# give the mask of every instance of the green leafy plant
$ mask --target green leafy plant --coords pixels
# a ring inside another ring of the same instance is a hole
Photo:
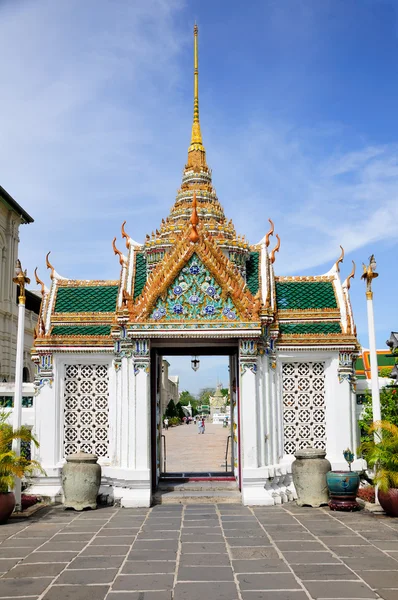
[[[14,477],[22,478],[27,475],[32,475],[35,470],[45,474],[43,469],[37,461],[31,460],[22,455],[18,457],[12,449],[12,440],[19,439],[24,442],[33,442],[38,448],[38,443],[27,426],[22,426],[19,430],[13,431],[12,427],[7,421],[10,413],[0,412],[0,493],[7,492],[14,487]]]
[[[394,385],[390,386],[386,386],[380,390],[380,398],[381,414],[382,420],[398,426],[398,385]],[[358,423],[361,429],[361,441],[370,441],[371,438],[368,433],[369,428],[372,424],[373,420],[372,401],[371,393],[367,390],[365,394],[365,400],[363,404],[362,416]]]
[[[376,433],[376,441],[372,438],[361,443],[358,452],[362,453],[367,462],[368,466],[376,469],[376,474],[374,478],[374,483],[378,485],[381,491],[387,491],[391,488],[398,488],[398,426],[385,420],[381,420],[372,424],[368,430],[369,435]]]
[[[181,422],[179,418],[177,417],[171,417],[169,420],[169,426],[171,427],[175,426],[180,425]]]

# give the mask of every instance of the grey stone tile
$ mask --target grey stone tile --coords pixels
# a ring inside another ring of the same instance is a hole
[[[233,559],[248,559],[271,558],[277,558],[278,556],[277,552],[274,548],[270,547],[231,547],[230,549],[231,555]]]
[[[238,594],[237,589],[234,583],[226,582],[219,583],[215,582],[209,583],[200,582],[196,583],[177,583],[174,590],[174,600],[202,600],[206,599],[213,600],[238,600]]]
[[[225,538],[220,534],[203,534],[199,533],[193,534],[187,534],[183,533],[181,537],[181,542],[206,542],[210,543],[214,542],[223,543]]]
[[[130,546],[123,545],[105,546],[99,546],[89,545],[82,553],[81,551],[80,557],[93,556],[125,556],[129,550]]]
[[[369,571],[361,572],[361,578],[369,585],[374,589],[379,588],[398,588],[398,569],[393,571]]]
[[[116,537],[120,536],[132,538],[136,536],[138,534],[139,530],[140,529],[130,529],[132,528],[126,529],[115,528],[113,529],[101,529],[101,530],[98,535],[102,537]]]
[[[398,532],[391,529],[383,529],[379,528],[378,530],[365,531],[361,531],[361,535],[366,539],[370,541],[398,541]]]
[[[324,599],[333,600],[354,598],[357,599],[375,599],[376,597],[375,593],[367,586],[362,582],[358,581],[346,581],[342,582],[336,581],[324,581],[320,582],[305,582],[304,585],[314,599],[319,600]]]
[[[296,590],[276,591],[274,590],[269,592],[265,591],[257,592],[250,592],[250,591],[242,593],[242,600],[308,600],[308,596],[305,592]]]
[[[43,552],[39,550],[31,553],[24,559],[21,562],[21,564],[44,563],[49,563],[70,562],[78,553],[77,551],[73,552],[63,551],[65,552]]]
[[[16,538],[12,538],[5,541],[0,547],[1,549],[16,548],[20,547],[31,548],[31,549],[36,548],[40,546],[48,540],[48,538],[33,538],[20,537]]]
[[[138,550],[133,548],[127,555],[128,560],[168,560],[175,561],[177,552],[176,550]]]
[[[174,539],[168,540],[170,539],[162,540],[154,540],[138,539],[134,544],[134,549],[139,550],[152,550],[150,549],[157,550],[177,550],[178,546],[178,540]]]
[[[112,592],[107,596],[107,600],[171,600],[171,591],[146,591],[144,592],[132,592],[128,593],[124,592]]]
[[[226,530],[224,533],[225,537],[229,539],[230,538],[240,537],[244,538],[255,537],[259,538],[259,537],[263,538],[268,541],[269,539],[267,535],[263,531],[260,527],[256,529],[242,530],[238,529],[234,530]]]
[[[143,527],[143,531],[160,531],[175,530],[179,530],[181,526],[180,522],[176,523],[173,521],[169,523],[155,524],[151,523],[147,521]]]
[[[106,585],[92,585],[88,586],[74,585],[53,585],[44,596],[42,600],[104,600],[105,597],[110,587]],[[118,600],[127,600],[127,598],[121,598]]]
[[[230,562],[228,554],[206,554],[182,554],[179,563],[180,567],[185,566],[230,566]]]
[[[16,559],[0,559],[0,572],[3,573],[14,567],[19,561],[21,559],[14,558]]]
[[[96,536],[90,543],[90,545],[96,545],[94,546],[102,545],[106,546],[119,545],[131,546],[135,539],[135,536]]]
[[[329,546],[341,546],[346,545],[344,546],[361,545],[368,545],[369,543],[368,541],[360,537],[361,536],[352,535],[350,536],[329,536],[325,537],[323,536],[319,536],[322,542]]]
[[[64,551],[75,551],[79,552],[86,546],[87,542],[55,542],[51,541],[42,545],[40,548],[43,551],[51,552]]]
[[[90,556],[85,557],[81,555],[68,565],[68,569],[89,569],[94,568],[98,569],[107,568],[119,568],[126,556]]]
[[[398,561],[388,557],[380,553],[381,555],[364,557],[346,558],[343,559],[344,563],[352,569],[359,571],[387,571],[398,570]]]
[[[233,568],[235,573],[261,573],[284,572],[289,572],[289,568],[284,561],[278,558],[271,558],[267,559],[233,560],[232,562]]]
[[[266,547],[271,545],[269,539],[266,537],[250,537],[240,536],[238,537],[234,537],[228,538],[228,543],[231,547],[234,546],[244,546],[248,547],[251,546],[255,546]]]
[[[180,534],[180,530],[168,530],[164,531],[158,530],[150,530],[148,531],[146,530],[138,534],[137,540],[170,539],[178,539]]]
[[[223,525],[226,523],[231,522],[248,522],[255,523],[258,521],[257,520],[254,516],[250,515],[222,515],[221,518]]]
[[[278,589],[282,590],[291,589],[301,589],[301,587],[293,576],[289,574],[276,574],[241,574],[237,576],[241,590],[271,590]]]
[[[292,568],[296,576],[300,578],[302,581],[317,580],[321,581],[328,580],[357,580],[359,577],[344,565],[340,564],[329,565],[309,564],[293,564]]]
[[[184,542],[182,545],[182,553],[193,553],[197,554],[204,553],[226,553],[226,545],[223,543],[194,543]]]
[[[52,543],[64,543],[79,542],[83,542],[88,543],[93,536],[92,531],[87,533],[60,533],[55,535],[51,540]]]
[[[202,581],[207,582],[211,581],[216,582],[229,581],[233,581],[233,572],[230,566],[228,567],[221,566],[215,567],[209,566],[201,567],[192,566],[194,567],[181,567],[179,568],[177,577],[178,581]]]
[[[325,551],[321,551],[313,552],[309,551],[303,552],[298,551],[288,552],[284,551],[283,555],[287,561],[291,564],[307,564],[316,563],[320,564],[325,563],[336,563],[340,564],[340,561],[336,558],[330,553]]]
[[[0,598],[7,597],[35,595],[39,595],[46,589],[53,579],[53,577],[44,577],[42,578],[29,578],[7,579],[0,579]]]
[[[211,527],[202,527],[198,526],[192,527],[188,527],[184,526],[181,530],[183,534],[195,534],[199,533],[204,535],[207,534],[211,534],[218,533],[222,534],[222,530],[221,527],[217,526]]]
[[[0,559],[6,559],[17,558],[21,559],[26,557],[32,550],[32,548],[19,547],[17,548],[9,548],[2,550],[0,548]]]
[[[381,597],[384,600],[396,600],[397,598],[397,589],[389,589],[379,588],[378,587],[377,592]]]
[[[75,570],[69,569],[63,572],[57,580],[57,584],[72,584],[76,585],[112,583],[117,573],[117,569],[95,569]]]
[[[350,546],[330,546],[330,550],[340,557],[360,558],[371,557],[379,558],[380,557],[385,557],[385,555],[382,551],[378,551],[374,546],[369,544],[370,545]]]
[[[150,573],[161,574],[174,574],[176,567],[176,561],[138,561],[126,561],[120,574],[146,574]]]
[[[7,572],[2,578],[17,578],[40,577],[55,577],[66,567],[67,563],[65,562],[63,563],[23,564],[19,564]]]
[[[171,590],[173,586],[174,575],[164,574],[152,574],[130,575],[119,575],[116,579],[112,587],[113,591],[122,590],[132,591],[145,590]]]
[[[233,521],[223,522],[222,525],[224,531],[235,530],[239,529],[240,530],[247,530],[256,529],[261,531],[261,527],[259,525],[257,521],[253,520],[254,521],[243,521],[245,522],[237,521]]]
[[[273,540],[278,541],[310,541],[315,539],[311,534],[304,531],[295,531],[291,532],[287,529],[288,530],[279,530],[271,533],[271,532],[267,530],[267,533],[271,536]]]
[[[311,541],[295,541],[291,542],[285,541],[275,541],[275,543],[282,552],[287,551],[325,551],[324,546],[315,540]]]
[[[376,547],[382,550],[389,551],[398,551],[398,540],[396,541],[391,540],[389,541],[376,541],[372,542]]]

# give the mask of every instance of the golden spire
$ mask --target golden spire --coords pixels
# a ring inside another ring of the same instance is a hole
[[[199,151],[203,153],[206,152],[203,145],[199,119],[199,102],[198,79],[198,27],[195,23],[194,30],[194,105],[193,120],[190,146],[188,150],[188,165],[190,162],[190,153],[193,151]],[[198,161],[193,161],[191,162],[195,163]]]

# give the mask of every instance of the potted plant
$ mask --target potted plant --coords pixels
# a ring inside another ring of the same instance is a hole
[[[356,500],[356,497],[360,482],[360,478],[358,473],[351,470],[351,465],[354,460],[354,455],[348,447],[343,453],[343,455],[348,464],[350,470],[346,471],[340,470],[330,471],[325,475],[330,496],[329,506],[331,510],[344,511],[355,511],[361,509]]]
[[[38,442],[33,436],[30,429],[23,425],[19,430],[13,431],[12,427],[7,421],[10,413],[1,412],[0,415],[0,524],[5,523],[15,508],[15,497],[12,491],[15,477],[21,478],[26,475],[30,475],[37,469],[43,472],[43,470],[37,461],[31,460],[22,455],[18,457],[12,449],[12,442],[15,438],[25,442],[32,442],[38,447]]]
[[[369,434],[376,434],[376,439],[367,440],[362,443],[359,449],[363,454],[370,468],[375,468],[374,482],[378,487],[378,491],[377,495],[381,506],[389,516],[398,517],[398,427],[386,420],[382,420],[372,424],[369,429]]]

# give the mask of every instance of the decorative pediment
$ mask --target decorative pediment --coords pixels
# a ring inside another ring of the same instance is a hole
[[[169,322],[202,321],[210,324],[215,321],[228,323],[245,322],[259,322],[260,299],[252,295],[247,288],[244,280],[233,265],[199,225],[198,227],[199,239],[196,243],[191,242],[188,235],[182,236],[173,249],[164,260],[150,275],[139,298],[135,302],[130,304],[130,320],[141,321],[156,323]]]

